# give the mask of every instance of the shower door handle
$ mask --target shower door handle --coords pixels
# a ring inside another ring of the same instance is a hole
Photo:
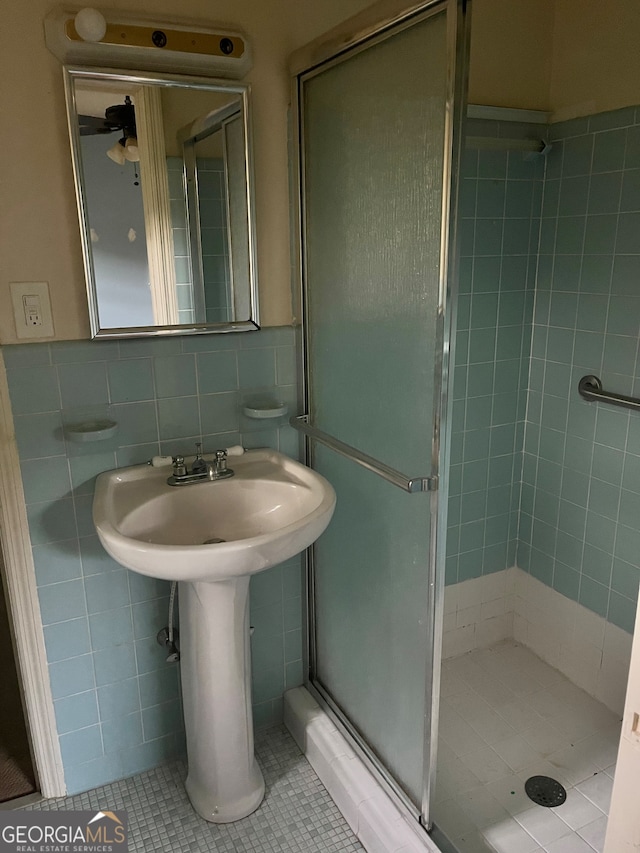
[[[427,492],[437,491],[438,485],[438,476],[418,477],[408,477],[391,467],[309,424],[307,414],[295,417],[291,417],[289,422],[292,427],[336,452],[346,458],[351,460],[396,486],[410,493]]]

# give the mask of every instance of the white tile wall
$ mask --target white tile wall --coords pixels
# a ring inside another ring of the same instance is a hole
[[[445,587],[444,605],[443,659],[454,657],[474,649],[488,646],[513,635],[513,613],[510,609],[512,576],[509,570],[505,570]]]
[[[513,611],[513,637],[534,651],[542,659],[565,674],[570,680],[618,714],[622,715],[630,663],[632,636],[576,602],[572,601],[518,568],[507,570],[512,573],[510,603],[506,606]]]
[[[560,671],[575,684],[617,713],[622,714],[628,676],[632,636],[576,602],[569,599],[518,568],[516,567],[446,587],[444,605],[443,659],[447,659],[512,638],[531,649],[544,661]]]

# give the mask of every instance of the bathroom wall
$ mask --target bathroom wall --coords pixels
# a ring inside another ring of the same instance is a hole
[[[3,267],[0,291],[0,343],[17,343],[7,281],[49,281],[55,334],[57,340],[83,339],[90,336],[65,107],[61,64],[45,47],[43,19],[58,3],[54,0],[33,0],[28,4],[10,4],[5,8],[0,39],[0,64],[5,112],[19,119],[22,142],[3,178],[3,195],[10,202],[11,214],[3,222]],[[206,0],[184,0],[178,7],[173,0],[140,1],[130,8],[160,21],[195,19],[245,30],[254,49],[254,65],[246,80],[252,84],[252,120],[255,144],[255,196],[257,220],[258,275],[262,300],[261,315],[263,324],[273,326],[291,323],[288,168],[287,159],[287,108],[290,86],[287,70],[288,53],[368,4],[370,0],[325,0],[318,4],[301,4],[295,0],[281,0],[276,6],[252,0],[219,0],[213,9]],[[0,130],[3,143],[11,146],[15,131],[5,122]],[[100,4],[100,9],[118,8],[119,3],[106,0]]]
[[[583,401],[577,393],[578,380],[587,373],[600,376],[605,389],[624,394],[640,394],[638,339],[640,328],[640,113],[635,107],[550,125],[551,152],[548,156],[544,192],[525,447],[518,565],[546,584],[629,632],[633,630],[640,573],[640,420],[638,413]]]
[[[551,84],[555,0],[536,0],[511,4],[506,15],[504,0],[472,0],[472,31],[469,70],[469,103],[539,110],[548,110],[549,88]]]
[[[0,289],[0,342],[16,343],[7,281],[49,281],[56,340],[85,339],[89,332],[60,64],[44,47],[43,17],[58,4],[53,0],[33,0],[28,4],[8,4],[0,37],[0,66],[7,114],[20,117],[22,143],[14,153],[13,168],[6,172],[4,191],[11,204],[11,215],[4,224],[3,285]],[[635,0],[615,0],[615,6],[594,0],[530,0],[513,5],[506,16],[503,0],[474,0],[470,88],[472,102],[538,109],[570,108],[589,99],[589,92],[598,89],[598,110],[640,101],[640,95],[629,101],[640,79],[629,70],[637,64],[638,21]],[[214,11],[204,0],[183,0],[178,13],[172,0],[137,3],[133,8],[167,21],[179,16],[227,23],[245,29],[254,45],[255,63],[248,77],[252,85],[254,139],[259,140],[255,154],[258,263],[263,308],[262,319],[267,326],[291,322],[286,115],[290,86],[286,65],[288,54],[349,16],[373,4],[366,0],[325,0],[317,4],[281,0],[275,15],[273,5],[252,1],[219,0]],[[14,127],[6,121],[0,129],[0,139],[9,151],[13,145]],[[108,0],[100,5],[104,9],[119,5]],[[579,50],[588,35],[591,49]],[[609,100],[621,97],[626,101],[613,104]],[[580,61],[580,74],[575,74],[575,62]],[[549,93],[550,80],[554,95],[552,104]],[[552,47],[552,24],[557,28]],[[12,83],[18,72],[20,85]]]
[[[459,207],[461,255],[455,358],[454,397],[446,584],[458,583],[507,568],[515,563],[518,522],[519,488],[537,246],[544,163],[542,157],[526,158],[522,152],[466,149]],[[521,138],[546,135],[546,126],[506,122],[470,120],[467,124],[468,136]]]
[[[598,0],[554,0],[551,82],[547,109],[551,112],[553,121],[594,114],[634,105],[640,103],[640,57],[637,47],[640,34],[640,18],[636,0],[607,0],[606,4]]]
[[[68,792],[74,793],[149,768],[184,749],[178,666],[167,664],[154,636],[167,623],[168,584],[128,572],[108,557],[97,540],[91,517],[94,478],[99,472],[113,467],[146,462],[153,454],[192,453],[195,441],[202,440],[206,451],[240,442],[246,447],[269,446],[297,456],[298,438],[287,425],[269,429],[240,415],[240,401],[257,390],[268,391],[295,408],[293,329],[284,327],[243,334],[8,346],[3,348],[13,410],[53,695]],[[301,599],[301,565],[297,558],[255,577],[251,585],[251,600],[254,719],[259,726],[280,720],[282,691],[302,682]],[[63,424],[82,419],[85,413],[108,411],[120,426],[114,440],[79,445],[64,439]]]
[[[509,6],[509,15],[505,14],[505,0],[473,0],[469,90],[469,103],[548,111],[556,121],[637,104],[640,100],[640,58],[637,48],[640,26],[636,0],[526,0]]]

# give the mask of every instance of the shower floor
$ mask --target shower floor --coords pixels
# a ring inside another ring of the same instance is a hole
[[[440,737],[434,820],[462,853],[590,853],[602,851],[621,726],[621,719],[527,649],[511,640],[443,661],[440,719]],[[524,792],[524,782],[532,775],[550,775],[567,789],[566,803],[550,809],[534,804]]]
[[[40,802],[27,808],[37,810],[125,810],[128,816],[129,832],[129,852],[134,853],[210,853],[301,853],[364,853],[363,849],[312,769],[284,727],[256,733],[256,754],[265,778],[266,796],[258,810],[248,817],[235,823],[216,825],[201,819],[192,808],[185,792],[186,763],[180,761],[71,797]]]

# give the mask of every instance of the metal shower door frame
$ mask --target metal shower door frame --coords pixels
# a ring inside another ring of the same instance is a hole
[[[455,316],[457,296],[456,223],[459,166],[462,148],[462,125],[466,104],[470,0],[429,0],[403,7],[395,0],[389,0],[377,23],[331,39],[309,51],[309,61],[304,68],[293,68],[292,140],[295,168],[292,175],[293,241],[296,250],[295,265],[298,281],[295,315],[304,319],[297,331],[299,395],[305,413],[309,411],[309,327],[305,241],[305,188],[303,82],[430,16],[447,12],[447,88],[444,145],[438,312],[435,347],[435,369],[431,474],[436,484],[430,495],[430,542],[427,614],[429,646],[424,672],[416,675],[424,678],[426,699],[423,751],[425,757],[421,808],[416,806],[332,697],[316,680],[314,557],[313,546],[306,552],[305,685],[403,813],[421,824],[427,831],[431,829],[430,813],[435,784],[442,644],[446,530],[447,522],[448,477],[438,476],[449,467],[452,400],[449,391],[453,365]],[[305,415],[291,421],[304,435],[305,460],[313,467],[314,428],[303,428],[309,418]]]

